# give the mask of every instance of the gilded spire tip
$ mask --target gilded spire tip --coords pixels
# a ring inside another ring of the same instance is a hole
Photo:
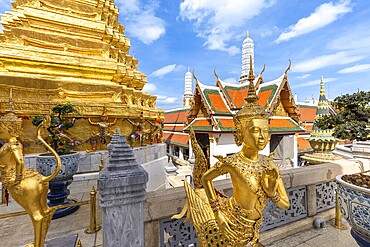
[[[214,68],[214,74],[217,79],[219,79],[219,77],[216,72],[216,68]]]

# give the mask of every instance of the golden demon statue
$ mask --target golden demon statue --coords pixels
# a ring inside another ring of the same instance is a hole
[[[99,126],[99,132],[93,134],[93,136],[89,138],[88,142],[92,143],[91,144],[91,150],[87,150],[87,152],[92,152],[96,151],[97,147],[97,143],[99,142],[102,144],[107,144],[110,140],[112,136],[112,135],[109,131],[109,127],[110,127],[116,124],[117,120],[117,118],[112,122],[108,122],[108,117],[104,110],[103,114],[101,116],[101,121],[99,122],[93,122],[89,117],[88,120],[91,125]]]
[[[277,167],[271,158],[258,154],[259,151],[264,149],[269,140],[268,127],[268,115],[257,102],[257,98],[253,82],[253,72],[248,75],[249,85],[249,91],[242,109],[233,117],[236,129],[235,140],[238,146],[242,145],[242,151],[227,157],[215,157],[219,160],[211,169],[205,156],[195,137],[194,130],[189,130],[193,149],[196,157],[193,175],[194,189],[185,181],[185,188],[187,199],[183,211],[173,218],[180,218],[187,212],[187,219],[191,219],[198,237],[199,246],[244,246],[251,242],[251,246],[262,246],[259,242],[259,229],[263,223],[263,211],[266,206],[267,197],[280,208],[289,209],[290,203]],[[226,173],[230,175],[233,186],[234,192],[232,197],[227,197],[215,189],[212,180]]]
[[[24,208],[31,218],[34,229],[34,242],[26,246],[43,247],[50,222],[55,211],[55,209],[48,207],[46,199],[49,186],[49,181],[53,179],[59,172],[61,165],[60,159],[56,152],[41,138],[41,127],[50,125],[46,123],[42,123],[38,126],[37,137],[55,157],[57,162],[55,170],[51,175],[46,177],[35,171],[24,168],[24,163],[22,145],[17,138],[21,132],[22,128],[22,120],[15,115],[12,107],[4,116],[0,118],[0,139],[5,139],[6,143],[0,148],[0,169],[3,189],[12,196],[15,201]],[[49,116],[48,121],[51,121]]]

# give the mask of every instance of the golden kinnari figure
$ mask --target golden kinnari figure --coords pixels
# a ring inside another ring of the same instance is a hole
[[[29,247],[43,247],[50,222],[55,211],[55,208],[49,208],[46,201],[49,185],[49,181],[53,179],[59,172],[61,165],[60,157],[57,154],[41,137],[41,127],[50,125],[44,122],[50,121],[50,117],[38,126],[37,137],[55,157],[57,162],[55,170],[50,176],[43,176],[38,172],[25,168],[23,156],[22,145],[19,141],[18,137],[22,129],[22,120],[15,115],[10,103],[10,108],[5,115],[0,118],[0,139],[5,139],[6,143],[0,148],[0,169],[3,189],[9,192],[12,198],[20,205],[24,208],[31,218],[34,229],[34,243],[28,244]]]
[[[193,174],[194,189],[185,181],[185,188],[187,200],[181,213],[172,218],[181,218],[185,213],[195,227],[199,242],[199,246],[223,246],[244,247],[250,242],[252,247],[259,246],[259,229],[263,223],[263,211],[266,206],[267,197],[281,209],[289,209],[290,203],[277,167],[271,158],[258,154],[258,151],[263,150],[269,141],[268,124],[269,116],[257,102],[257,97],[253,83],[254,78],[252,68],[248,76],[249,84],[249,90],[242,109],[233,117],[236,129],[235,140],[237,145],[242,145],[242,151],[227,157],[215,157],[219,160],[214,166],[210,168],[207,160],[195,137],[194,130],[190,130],[191,141],[196,158]],[[229,173],[233,186],[234,192],[232,197],[227,197],[213,187],[212,180],[219,176]]]

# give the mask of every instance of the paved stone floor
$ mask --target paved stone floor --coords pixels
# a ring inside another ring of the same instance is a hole
[[[348,226],[346,230],[341,230],[337,229],[332,226],[327,221],[324,228],[317,229],[311,228],[311,229],[294,234],[275,242],[276,243],[266,246],[273,247],[354,247],[358,246],[354,239],[352,237],[350,233],[350,229],[344,219],[343,221],[344,225]]]
[[[325,227],[320,229],[315,229],[311,228],[275,241],[273,244],[266,244],[266,246],[275,247],[356,247],[357,245],[351,236],[349,228],[346,230],[338,230],[327,223]],[[84,205],[76,212],[69,216],[52,221],[47,237],[47,239],[55,238],[60,236],[78,233],[80,239],[83,247],[102,247],[102,230],[94,234],[85,234],[84,231],[89,225],[90,205]],[[33,241],[33,228],[28,215],[24,215],[5,219],[0,219],[0,247],[23,247],[28,243]],[[70,197],[81,201],[89,200],[89,193],[93,185],[96,189],[96,180],[88,181],[75,181],[72,185]],[[12,200],[9,206],[0,205],[0,214],[21,211],[23,210]],[[101,210],[98,206],[97,211],[97,223],[101,226]],[[262,238],[268,238],[270,231],[263,233]]]

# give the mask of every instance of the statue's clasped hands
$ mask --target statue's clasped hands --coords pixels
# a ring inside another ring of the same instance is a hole
[[[275,194],[277,190],[278,185],[277,180],[279,176],[279,174],[275,167],[271,169],[265,169],[262,173],[262,177],[261,184],[263,189],[268,197],[272,197],[276,195]]]

